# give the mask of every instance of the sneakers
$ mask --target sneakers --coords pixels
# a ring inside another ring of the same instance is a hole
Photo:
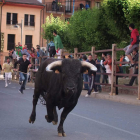
[[[86,94],[85,97],[88,97],[90,95]]]
[[[19,81],[20,86],[22,83],[22,81]]]
[[[91,94],[100,93],[97,91],[95,91]]]
[[[5,87],[8,87],[8,84],[6,84]]]
[[[19,89],[18,91],[22,94],[23,94],[23,90]]]

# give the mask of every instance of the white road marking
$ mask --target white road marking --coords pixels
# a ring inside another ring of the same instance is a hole
[[[115,129],[119,131],[124,132],[131,135],[135,136],[140,137],[140,135],[126,130],[113,126],[99,121],[92,119],[91,119],[87,117],[82,116],[74,113],[70,113],[71,115],[76,116],[83,119],[94,122],[95,123],[97,123],[111,128]],[[20,97],[19,97],[15,95],[7,93],[1,92],[0,93],[1,93],[9,95],[17,98],[17,97],[25,100],[30,102],[32,101],[26,98]],[[39,105],[40,105],[40,104],[39,103]]]
[[[72,115],[76,116],[80,118],[85,119],[89,121],[91,121],[105,126],[118,130],[122,132],[124,132],[130,134],[134,136],[140,137],[140,135],[126,130],[113,126],[99,121],[92,119],[91,119],[87,117],[82,116],[74,113],[69,113]]]

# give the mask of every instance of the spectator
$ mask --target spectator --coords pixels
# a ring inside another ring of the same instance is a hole
[[[61,58],[60,54],[61,56],[62,52],[63,46],[61,39],[59,35],[57,35],[57,31],[55,29],[53,32],[54,37],[54,41],[55,45],[56,54],[60,56],[58,58]]]
[[[104,53],[102,53],[102,58],[101,62],[102,70],[103,73],[106,73],[106,69],[104,64],[103,64],[105,60],[104,56],[105,58],[106,56],[106,54]],[[107,75],[103,75],[102,83],[106,83],[107,85],[108,81],[108,79],[107,81],[108,77]]]
[[[132,60],[132,56],[129,54],[132,53],[133,49],[138,47],[139,45],[139,33],[137,29],[135,29],[135,26],[132,22],[129,26],[129,30],[131,31],[131,36],[130,45],[128,45],[128,46],[124,48],[125,54],[125,56],[126,54],[129,59],[131,63],[132,68],[134,65],[134,61]]]
[[[105,55],[104,58],[105,60],[103,64],[104,64],[106,69],[106,73],[110,73],[111,75],[112,63],[112,59],[110,54],[107,54],[107,58]],[[108,74],[109,84],[111,84],[112,79],[110,74],[109,76]]]
[[[17,57],[16,52],[13,48],[12,50],[12,54],[13,62],[15,63],[17,61]]]
[[[22,57],[21,49],[19,47],[16,52],[17,58],[17,60],[20,60],[18,59]]]
[[[10,61],[10,58],[7,58],[7,63],[6,61],[3,65],[3,69],[5,74],[5,87],[9,86],[8,85],[8,81],[9,83],[10,85],[11,83],[11,76],[12,78],[11,72],[13,71],[11,71],[13,67],[13,65]]]
[[[84,82],[89,82],[88,77],[88,72],[86,72],[83,74],[83,78]],[[88,90],[89,89],[88,84],[89,83],[84,83],[84,90]],[[87,56],[85,55],[84,54],[82,60],[85,61],[87,61]]]
[[[23,49],[21,50],[27,50],[27,45],[24,45]]]
[[[134,74],[138,74],[138,64],[137,64],[139,56],[137,49],[136,48],[132,50],[134,51],[132,52],[134,56],[133,59],[134,64],[135,68]],[[132,76],[131,80],[130,80],[129,84],[125,84],[125,86],[132,86],[134,82],[137,77],[138,76]]]
[[[90,8],[89,3],[87,1],[85,6],[86,10]]]
[[[42,59],[42,61],[46,59],[47,58],[42,58],[47,55],[45,53],[43,50],[41,50],[39,45],[37,45],[37,49],[38,57],[41,57]]]
[[[98,55],[96,53],[95,57],[95,61],[97,69],[97,72],[100,73],[101,73],[100,66],[101,68],[100,61],[98,58]],[[100,74],[96,74],[95,81],[96,83],[100,83],[100,79],[101,75]],[[100,92],[101,92],[101,85],[96,85],[97,90]]]
[[[54,42],[52,40],[49,44],[48,42],[47,52],[48,50],[50,57],[54,57],[56,53],[55,46]]]
[[[95,71],[94,74],[93,74],[89,72],[88,74],[89,76],[89,88],[88,93],[84,96],[87,97],[91,94],[91,93],[94,88],[94,92],[92,93],[98,93],[95,83],[96,73]],[[96,65],[95,61],[92,59],[92,55],[89,55],[88,57],[88,61],[86,62],[92,63],[90,64]]]
[[[12,54],[12,50],[9,50],[9,58],[12,60],[13,59]]]
[[[120,73],[123,73],[122,64],[119,64],[119,67]],[[123,58],[121,54],[120,58],[120,62],[123,62]]]
[[[83,58],[83,54],[81,54],[80,54],[79,59],[81,62]]]
[[[107,57],[103,57],[105,58],[104,64],[106,69],[106,73],[110,73],[111,75],[112,71],[112,59],[110,54],[107,54]],[[109,80],[109,84],[113,83],[112,82],[112,76],[110,75],[108,75]],[[116,73],[119,73],[119,68],[116,64]],[[116,76],[116,84],[118,84],[118,77],[120,76]],[[116,95],[118,95],[118,87],[116,87]],[[108,94],[111,95],[111,93]]]

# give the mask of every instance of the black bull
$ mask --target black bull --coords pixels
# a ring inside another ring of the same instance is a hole
[[[60,60],[56,59],[48,59],[43,63],[42,63],[36,75],[35,84],[35,88],[33,98],[33,109],[30,117],[29,120],[30,123],[34,123],[34,122],[36,118],[36,107],[38,99],[40,95],[43,97],[46,102],[47,114],[45,117],[46,121],[50,123],[52,122],[55,126],[57,124],[58,120],[58,116],[56,110],[56,105],[59,109],[64,108],[62,113],[61,116],[60,123],[58,127],[58,135],[61,136],[66,136],[64,131],[63,128],[63,124],[67,116],[73,109],[76,106],[77,102],[82,90],[83,82],[82,73],[83,73],[87,70],[94,73],[97,69],[95,66],[87,62],[80,62],[79,60],[69,59]],[[60,73],[56,73],[56,72],[56,71]]]

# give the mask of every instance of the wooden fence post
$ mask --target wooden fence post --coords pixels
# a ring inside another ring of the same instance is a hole
[[[111,95],[116,95],[116,87],[113,86],[116,85],[116,76],[113,74],[116,74],[116,64],[115,66],[116,58],[116,54],[115,47],[116,49],[116,44],[112,44],[112,70],[111,77],[112,81],[111,82]]]
[[[74,59],[77,59],[78,48],[74,48]]]
[[[139,43],[139,53],[138,66],[138,100],[140,100],[140,42]],[[140,41],[140,36],[139,35],[139,39]]]
[[[95,47],[92,47],[91,50],[91,54],[94,61],[95,58]]]

